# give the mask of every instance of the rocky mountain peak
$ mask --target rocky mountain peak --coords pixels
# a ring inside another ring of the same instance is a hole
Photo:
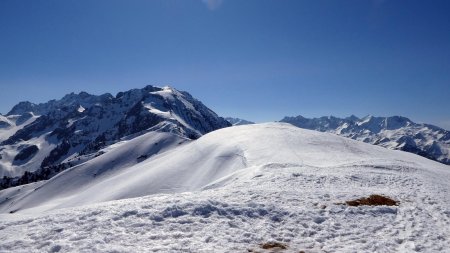
[[[68,94],[58,100],[53,100],[36,105],[30,102],[21,102],[12,109],[9,114],[14,116],[18,124],[20,117],[25,125],[14,124],[13,128],[18,130],[0,143],[0,155],[5,154],[11,161],[4,159],[0,164],[0,176],[19,176],[26,171],[33,172],[49,168],[74,165],[79,157],[88,157],[99,150],[117,142],[124,138],[133,138],[151,131],[169,132],[185,138],[196,139],[206,133],[232,125],[227,121],[220,117],[201,102],[193,97],[189,93],[167,86],[162,88],[149,85],[141,89],[133,89],[121,92],[114,96],[108,93],[101,95],[94,95],[84,92]],[[35,145],[38,149],[33,148],[33,156],[24,157],[28,152],[22,152],[20,163],[14,161],[14,154],[19,154],[24,146]],[[6,119],[4,125],[8,128]]]

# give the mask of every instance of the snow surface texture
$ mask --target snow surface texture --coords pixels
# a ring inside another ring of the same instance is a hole
[[[302,128],[337,134],[346,137],[373,144],[392,149],[401,150],[413,153],[450,165],[450,132],[441,128],[432,125],[415,123],[407,118],[399,116],[385,117],[379,117],[367,116],[361,119],[353,115],[344,119],[338,118],[332,116],[326,117],[308,119],[301,116],[293,117],[286,117],[280,122],[286,122]]]
[[[226,117],[225,120],[226,120],[232,124],[233,126],[244,125],[250,124],[254,124],[256,123],[247,120],[238,118]]]
[[[266,252],[260,247],[263,243],[278,242],[287,246],[286,252],[418,252],[449,252],[450,241],[450,167],[407,152],[390,150],[330,134],[302,129],[284,123],[269,123],[225,128],[155,155],[126,169],[99,177],[88,176],[96,166],[72,168],[51,180],[0,191],[2,198],[10,197],[1,204],[4,214],[0,214],[0,251],[7,252],[246,252]],[[350,207],[341,203],[368,195],[383,194],[400,202],[399,206],[368,206]],[[69,185],[60,185],[70,175],[74,181],[85,180]],[[105,154],[89,162],[99,162]],[[86,185],[78,189],[77,183]]]
[[[17,105],[5,116],[0,116],[0,179],[4,176],[13,177],[20,177],[27,171],[36,173],[40,179],[42,174],[58,172],[62,166],[69,167],[76,165],[78,160],[85,160],[88,155],[96,153],[99,149],[115,143],[131,135],[140,135],[150,131],[158,131],[171,132],[186,137],[194,139],[208,132],[231,125],[189,94],[169,87],[162,87],[147,86],[141,89],[134,89],[124,92],[119,92],[115,97],[110,94],[106,94],[98,96],[82,92],[78,94],[71,93],[58,100],[52,100],[46,103],[36,104],[28,102],[22,102]],[[17,159],[23,150],[33,150],[29,147],[36,147],[38,152],[21,155],[25,159]]]

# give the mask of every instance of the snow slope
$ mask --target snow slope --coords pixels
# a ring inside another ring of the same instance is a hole
[[[95,166],[72,168],[52,179],[36,186],[27,185],[1,191],[0,196],[10,198],[0,205],[4,214],[0,214],[0,251],[16,252],[31,250],[57,252],[128,252],[132,251],[189,252],[264,252],[260,244],[274,241],[286,244],[287,252],[417,252],[447,252],[450,244],[450,167],[410,153],[390,150],[330,134],[302,129],[284,123],[269,123],[226,128],[209,133],[199,139],[159,153],[128,168],[115,170],[100,177],[92,177]],[[399,206],[375,206],[347,207],[343,202],[372,194],[382,194],[400,201]],[[75,181],[71,184],[60,184],[70,177]],[[79,183],[86,186],[77,188]],[[94,158],[90,163],[98,162]]]
[[[44,205],[43,209],[54,208],[61,205],[63,207],[94,202],[99,196],[112,190],[110,184],[103,189],[90,190],[96,184],[104,181],[116,174],[121,174],[129,168],[159,153],[163,153],[168,150],[190,141],[187,138],[170,133],[162,132],[150,132],[145,134],[129,140],[124,140],[99,151],[91,157],[83,157],[85,161],[82,160],[79,165],[62,172],[55,177],[39,185],[31,192],[26,192],[20,187],[13,187],[0,192],[0,212],[4,212],[15,211],[20,208],[38,205]],[[90,196],[84,197],[83,193]]]

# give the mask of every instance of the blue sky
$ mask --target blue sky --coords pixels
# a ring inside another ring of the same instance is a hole
[[[370,114],[379,116],[404,115],[415,121],[433,123],[450,130],[450,1],[341,0],[221,0],[63,0],[1,0],[0,5],[0,112],[5,113],[17,102],[25,100],[37,103],[61,97],[66,93],[84,91],[95,94],[110,93],[141,87],[150,84],[159,86],[168,85],[188,91],[222,116],[235,116],[259,122],[277,120],[284,116],[303,115],[308,117],[328,115],[345,116],[352,114],[363,116]]]

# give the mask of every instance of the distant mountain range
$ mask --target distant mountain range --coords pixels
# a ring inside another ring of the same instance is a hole
[[[234,126],[240,125],[255,124],[255,123],[250,121],[238,118],[226,117],[225,119],[229,122]]]
[[[298,127],[308,129],[332,133],[342,136],[391,149],[400,150],[417,154],[430,159],[446,164],[450,164],[450,132],[441,128],[429,124],[415,123],[409,119],[401,116],[381,117],[368,116],[361,118],[352,115],[346,118],[338,118],[333,116],[316,118],[307,118],[300,116],[283,118],[281,122],[289,123]]]
[[[196,139],[202,135],[220,128],[231,126],[229,122],[222,118],[186,92],[169,87],[162,87],[147,86],[143,88],[120,92],[115,96],[107,93],[99,96],[89,94],[85,92],[68,94],[59,100],[52,100],[46,103],[36,104],[29,102],[21,102],[15,106],[5,115],[0,115],[0,177],[4,177],[0,182],[0,189],[20,184],[47,179],[63,170],[91,159],[96,156],[101,155],[98,151],[125,138],[130,138],[154,131],[171,133],[187,139]]]

